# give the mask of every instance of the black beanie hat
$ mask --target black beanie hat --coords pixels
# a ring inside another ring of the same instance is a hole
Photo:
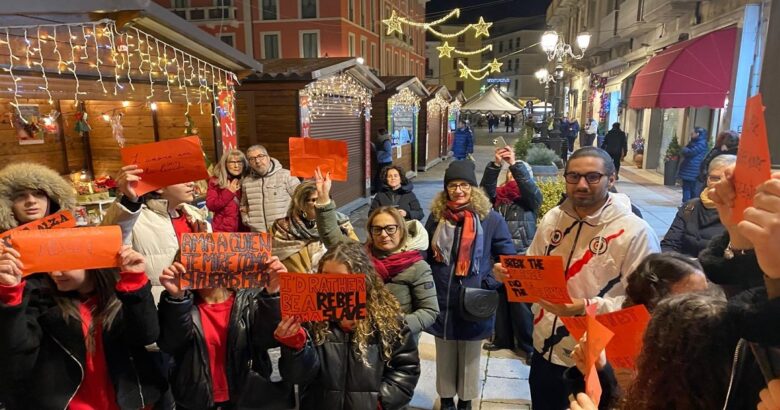
[[[477,186],[475,171],[475,165],[473,161],[469,160],[456,160],[449,165],[445,173],[444,180],[444,187],[446,188],[449,182],[456,180],[464,180],[473,186]]]

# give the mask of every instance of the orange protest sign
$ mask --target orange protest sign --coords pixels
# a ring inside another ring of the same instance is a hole
[[[740,139],[736,165],[734,171],[734,181],[736,196],[732,219],[736,223],[743,220],[743,214],[746,208],[752,206],[757,187],[771,178],[771,167],[763,102],[761,94],[748,98],[742,135]]]
[[[597,407],[600,401],[602,389],[597,374],[596,367],[596,363],[600,355],[615,334],[598,321],[591,310],[586,316],[586,329],[587,335],[584,348],[585,350],[585,363],[586,369],[585,386],[586,392],[593,401]]]
[[[636,360],[642,348],[644,334],[651,317],[648,311],[644,305],[637,305],[622,310],[597,316],[596,319],[614,333],[614,336],[608,345],[606,351],[608,360],[614,368],[636,369]]]
[[[12,246],[20,253],[24,268],[23,272],[25,276],[33,273],[81,269],[109,268],[118,266],[118,253],[122,245],[122,239],[120,227],[115,225],[97,227],[36,230],[27,230],[16,232],[11,237]]]
[[[282,317],[295,316],[302,322],[312,321],[341,320],[357,320],[366,318],[366,290],[364,274],[330,274],[324,273],[318,274],[288,273],[280,273],[280,301]]]
[[[559,256],[508,256],[502,255],[500,259],[502,264],[508,271],[508,277],[505,282],[509,302],[538,302],[541,298],[551,303],[560,304],[572,303],[567,287],[563,265],[563,259]]]
[[[179,285],[181,289],[226,288],[261,288],[267,285],[270,278],[267,271],[268,262],[271,257],[271,236],[267,233],[235,233],[222,232],[218,233],[183,233],[180,248],[180,259],[187,272],[179,278]]]
[[[331,171],[331,180],[338,181],[347,181],[348,156],[347,145],[345,141],[321,139],[289,137],[290,169],[291,175],[304,178],[312,178],[317,167],[324,173]]]
[[[13,229],[3,232],[0,236],[0,243],[10,247],[11,243],[10,237],[16,232],[27,230],[61,229],[64,228],[74,228],[76,224],[75,218],[71,212],[67,210],[63,210],[31,222],[19,226]]]
[[[138,196],[170,185],[209,178],[199,137],[194,136],[183,138],[122,148],[120,152],[123,165],[137,165],[144,170],[135,188]]]
[[[586,315],[584,316],[572,316],[566,317],[560,316],[558,317],[562,322],[564,326],[572,337],[576,340],[580,340],[587,330],[586,316],[589,315],[595,315],[598,306],[594,304],[586,307]]]

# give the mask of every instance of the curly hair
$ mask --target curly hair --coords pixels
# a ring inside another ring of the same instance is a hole
[[[484,220],[487,216],[492,208],[492,203],[482,188],[473,186],[471,189],[471,194],[470,205],[472,210],[478,215],[480,220]],[[447,206],[448,194],[446,190],[445,190],[438,193],[433,199],[431,207],[431,216],[437,221],[441,219]]]
[[[671,296],[658,304],[644,336],[643,347],[637,362],[637,375],[620,406],[623,410],[718,409],[722,407],[727,391],[732,357],[738,341],[737,333],[726,319],[727,301],[721,292],[706,291]]]
[[[364,273],[366,280],[366,319],[357,321],[354,331],[354,348],[366,365],[370,365],[367,355],[368,346],[378,337],[382,358],[386,361],[391,358],[394,348],[401,342],[403,326],[402,314],[399,302],[385,286],[368,257],[364,246],[355,242],[342,242],[329,249],[320,261],[319,269],[321,273],[325,262],[332,261],[344,264],[350,273]],[[330,331],[330,324],[326,322],[309,322],[307,326],[316,346],[324,344]]]
[[[387,182],[387,173],[391,170],[397,171],[400,177],[401,185],[405,185],[409,183],[408,179],[405,175],[405,173],[401,167],[396,165],[390,165],[383,168],[380,172],[380,180],[382,186],[386,186]]]
[[[627,278],[626,299],[623,305],[624,308],[641,304],[645,305],[649,311],[653,310],[659,302],[670,294],[673,285],[683,280],[692,274],[703,272],[703,268],[697,261],[679,253],[669,252],[668,253],[648,255]]]

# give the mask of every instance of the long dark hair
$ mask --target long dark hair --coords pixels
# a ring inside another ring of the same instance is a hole
[[[648,255],[628,277],[628,284],[626,290],[626,298],[623,307],[644,304],[651,312],[661,300],[670,294],[672,286],[697,271],[703,272],[702,266],[696,261],[684,255],[672,252]]]
[[[118,278],[118,269],[91,269],[86,271],[86,280],[92,280],[96,297],[96,305],[92,313],[92,320],[89,327],[86,342],[88,352],[94,352],[94,338],[95,324],[99,324],[106,331],[111,329],[121,307],[121,302],[116,298],[115,288]],[[62,312],[63,320],[67,323],[74,320],[80,323],[82,319],[79,309],[80,298],[78,292],[59,292],[55,286],[52,292],[53,299]]]

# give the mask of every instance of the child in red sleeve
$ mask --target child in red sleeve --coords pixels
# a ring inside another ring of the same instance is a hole
[[[179,276],[186,274],[185,266],[177,262],[164,270],[160,276],[160,281],[165,290],[160,297],[159,310],[161,332],[158,344],[161,350],[173,356],[175,365],[171,373],[170,383],[178,410],[206,410],[218,408],[240,408],[289,409],[295,406],[292,385],[283,382],[274,384],[269,380],[272,366],[267,350],[278,345],[272,335],[279,318],[278,273],[287,270],[276,256],[269,260],[268,270],[271,280],[265,289],[232,289],[222,288],[189,290],[179,288]],[[257,314],[260,309],[277,314]]]
[[[157,339],[159,328],[143,256],[124,245],[118,255],[120,270],[81,270],[59,271],[22,278],[21,256],[13,248],[5,248],[0,255],[0,326],[5,332],[0,341],[0,374],[24,387],[17,394],[17,403],[24,403],[25,408],[85,410],[98,409],[140,409],[155,403],[167,388],[162,374],[156,373],[144,347]]]

